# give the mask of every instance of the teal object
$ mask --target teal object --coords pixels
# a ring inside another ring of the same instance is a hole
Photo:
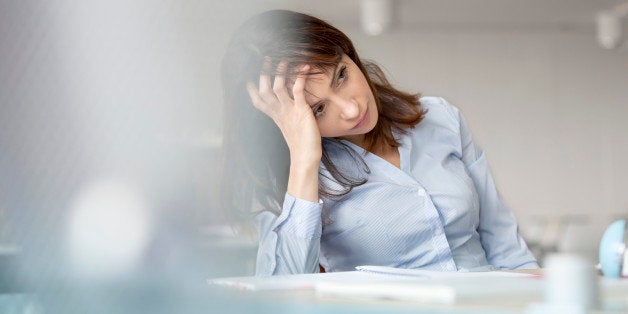
[[[626,257],[626,220],[619,220],[614,222],[608,227],[604,233],[600,243],[599,254],[599,258],[602,271],[606,277],[615,278],[621,277],[622,271],[622,266]]]

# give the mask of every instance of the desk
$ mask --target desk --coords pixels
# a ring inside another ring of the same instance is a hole
[[[54,285],[54,291],[25,294],[0,294],[0,314],[87,313],[101,313],[105,314],[128,313],[175,313],[179,314],[198,313],[242,314],[246,313],[265,314],[313,314],[317,313],[336,314],[416,313],[513,314],[517,313],[532,314],[528,310],[530,304],[542,301],[542,290],[534,297],[524,297],[513,295],[508,298],[483,298],[448,304],[423,303],[391,300],[326,297],[320,297],[312,290],[274,291],[239,291],[220,287],[200,286],[191,286],[180,283],[153,280],[135,281],[129,284],[104,287],[60,286]],[[624,281],[613,291],[602,291],[603,310],[590,312],[603,314],[616,313],[628,313],[628,281]]]
[[[526,291],[522,294],[506,291],[500,292],[498,297],[486,294],[471,298],[465,297],[456,300],[452,303],[445,304],[437,302],[421,302],[349,296],[337,297],[319,296],[313,289],[297,290],[277,290],[241,291],[227,290],[226,298],[237,302],[253,302],[260,310],[268,307],[289,313],[415,313],[524,313],[528,314],[537,313],[551,313],[539,311],[544,308],[543,303],[544,295],[543,291],[544,285],[543,278],[521,278],[528,281],[533,280],[534,284],[520,291]],[[589,313],[628,313],[628,280],[610,281],[605,278],[599,277],[601,289],[601,304],[600,309]],[[490,281],[477,280],[477,289],[486,289],[486,291],[495,291],[494,287],[490,287],[491,282],[495,283],[499,281]],[[533,270],[524,273],[541,275],[543,271]],[[521,276],[513,279],[518,281]]]
[[[223,299],[239,305],[231,308],[238,313],[323,313],[329,314],[336,313],[449,313],[471,314],[480,313],[522,313],[526,314],[531,313],[530,304],[542,301],[522,298],[491,300],[486,299],[448,305],[406,302],[390,300],[376,300],[341,298],[319,298],[311,291],[293,291],[291,292],[240,292]],[[612,302],[606,302],[603,310],[590,311],[591,314],[628,313],[628,297],[624,296],[623,300],[615,297]],[[252,312],[252,308],[257,309]]]

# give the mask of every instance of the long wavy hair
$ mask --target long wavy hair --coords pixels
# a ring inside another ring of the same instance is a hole
[[[310,73],[323,73],[337,65],[344,53],[356,64],[364,75],[375,98],[379,117],[376,127],[364,136],[367,150],[401,146],[393,136],[393,131],[403,133],[421,121],[425,113],[419,102],[419,95],[400,91],[391,85],[380,68],[374,63],[360,59],[350,39],[341,31],[322,20],[305,14],[283,10],[272,10],[254,16],[245,22],[232,37],[221,64],[221,77],[223,86],[225,106],[225,126],[223,136],[222,187],[222,206],[226,211],[255,212],[267,209],[279,214],[287,187],[289,164],[289,151],[282,134],[271,119],[253,107],[245,88],[247,81],[258,83],[261,72],[274,76],[278,63],[283,60],[288,62],[288,85],[298,74],[298,65],[307,64],[311,67]],[[369,170],[360,154],[347,145],[333,138],[323,138],[323,151],[318,194],[325,198],[343,197],[355,187],[364,184],[367,180]],[[265,58],[270,58],[272,66],[267,69],[261,68]],[[334,155],[330,156],[330,146],[336,146]],[[342,157],[343,168],[335,161]]]

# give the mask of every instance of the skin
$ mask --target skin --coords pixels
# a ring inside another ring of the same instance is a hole
[[[247,90],[254,106],[272,119],[282,132],[290,151],[290,169],[287,192],[295,197],[314,202],[318,202],[318,169],[322,154],[321,137],[334,137],[344,139],[364,148],[364,135],[373,129],[377,123],[378,115],[374,96],[363,74],[354,62],[344,54],[336,69],[331,69],[324,73],[300,75],[296,78],[292,87],[292,99],[286,86],[286,62],[280,62],[273,83],[269,75],[261,75],[258,87],[252,82],[247,83]],[[382,151],[372,152],[399,167],[399,157],[397,149],[391,147]],[[308,73],[310,66],[303,64],[300,73]],[[271,61],[267,59],[264,64],[265,69],[269,67]]]

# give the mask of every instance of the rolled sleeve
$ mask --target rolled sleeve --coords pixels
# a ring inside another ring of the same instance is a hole
[[[323,203],[321,202],[316,203],[301,199],[296,198],[290,194],[286,194],[285,199],[286,207],[290,209],[283,212],[282,213],[279,218],[281,221],[277,227],[279,232],[288,232],[300,237],[309,239],[318,238],[320,239],[322,226],[321,215]]]

